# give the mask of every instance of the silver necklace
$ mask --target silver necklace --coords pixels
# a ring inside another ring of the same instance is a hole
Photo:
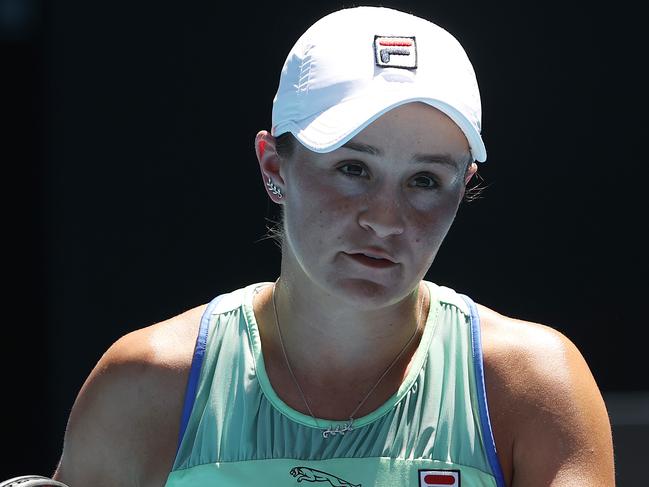
[[[345,433],[353,430],[354,416],[374,391],[379,384],[401,357],[414,339],[417,333],[423,312],[425,298],[422,298],[419,313],[414,332],[408,341],[404,346],[399,353],[384,371],[374,385],[359,403],[349,417],[349,422],[333,427],[331,426],[322,432],[323,437],[326,438],[339,434],[344,435]],[[273,285],[272,296],[272,301],[276,325],[285,362],[292,379],[300,394],[307,410],[318,427],[320,426],[310,407],[305,395],[293,371],[288,358],[285,347],[278,318],[275,295],[275,289],[279,281],[279,277]]]

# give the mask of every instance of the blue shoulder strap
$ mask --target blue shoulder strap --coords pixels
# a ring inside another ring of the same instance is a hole
[[[481,427],[483,434],[487,457],[498,487],[506,487],[502,470],[497,454],[494,436],[489,417],[484,376],[483,357],[481,341],[480,320],[477,308],[473,300],[467,296],[461,294],[460,296],[464,299],[468,306],[470,311],[470,316],[472,340],[472,351],[477,389],[477,396],[480,418]]]
[[[202,316],[200,327],[195,346],[190,373],[186,390],[180,428],[177,450],[178,452],[188,424],[194,404],[203,361],[208,337],[209,325],[213,310],[226,294],[222,294],[213,299],[209,304]]]

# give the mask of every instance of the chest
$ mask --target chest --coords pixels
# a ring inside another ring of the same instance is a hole
[[[399,361],[385,373],[380,370],[373,373],[365,371],[352,371],[334,374],[324,372],[320,376],[289,370],[282,357],[266,354],[265,366],[271,388],[287,406],[306,415],[335,420],[346,421],[352,418],[356,419],[365,416],[378,409],[397,393],[408,372],[408,358]]]

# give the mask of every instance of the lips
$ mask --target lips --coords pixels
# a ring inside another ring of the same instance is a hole
[[[344,253],[353,260],[365,266],[376,268],[387,268],[396,266],[398,263],[395,258],[383,250],[372,248],[365,249],[360,249]]]

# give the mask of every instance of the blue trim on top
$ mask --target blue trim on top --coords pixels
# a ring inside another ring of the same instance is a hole
[[[479,409],[480,421],[483,433],[483,442],[485,445],[487,456],[490,466],[498,487],[506,487],[503,472],[497,455],[495,441],[489,417],[489,413],[487,403],[483,364],[483,357],[481,341],[480,320],[477,308],[472,299],[465,295],[460,294],[469,307],[470,313],[472,340],[472,350],[474,369],[476,374],[477,396]]]
[[[209,304],[202,316],[200,327],[194,351],[190,373],[185,395],[183,410],[176,454],[178,454],[191,414],[194,404],[199,380],[205,352],[208,335],[210,319],[212,315],[212,311],[225,295],[223,294],[213,299]]]

